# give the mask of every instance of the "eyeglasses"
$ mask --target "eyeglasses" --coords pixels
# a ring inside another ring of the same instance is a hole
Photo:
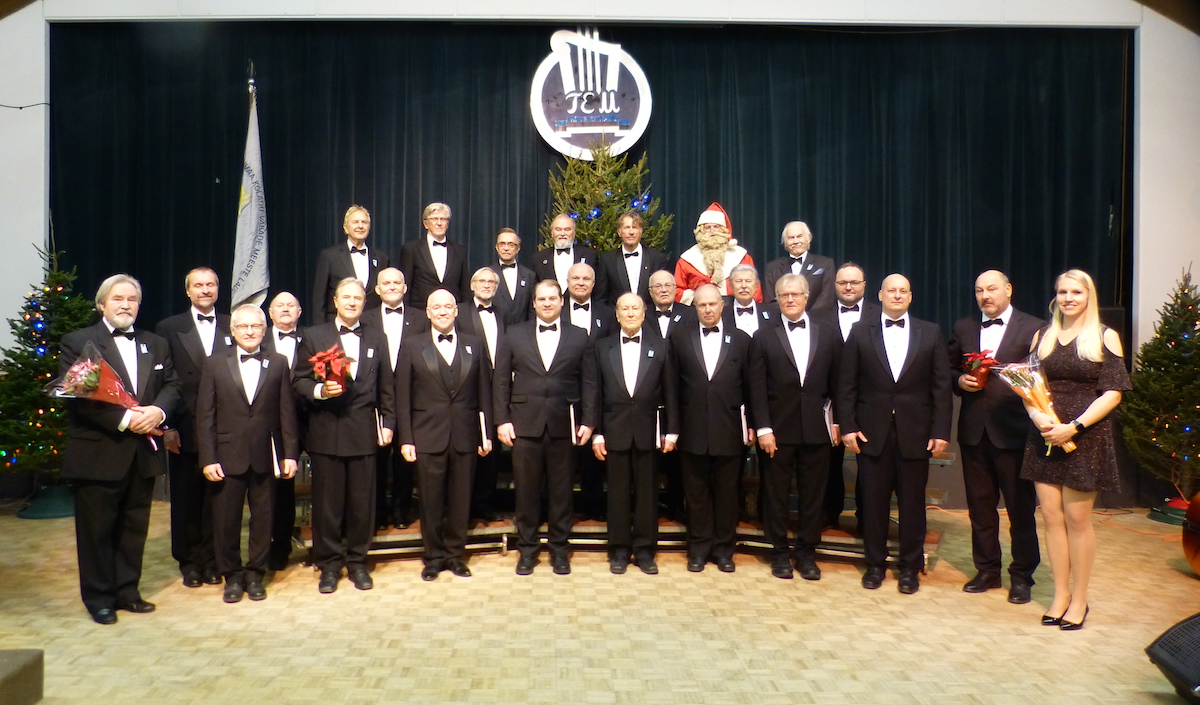
[[[649,289],[656,290],[663,290],[672,288],[676,288],[674,283],[661,283],[659,284],[650,285]]]
[[[801,292],[794,293],[790,292],[783,293],[777,294],[777,299],[782,300],[790,300],[805,297],[809,294]]]
[[[234,330],[239,332],[260,331],[265,330],[266,326],[263,324],[238,324],[233,326]]]

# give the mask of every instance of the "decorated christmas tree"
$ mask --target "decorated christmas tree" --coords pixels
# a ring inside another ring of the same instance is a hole
[[[632,167],[627,164],[628,155],[612,156],[605,147],[593,151],[593,161],[568,158],[557,174],[550,173],[549,183],[554,202],[553,209],[546,217],[540,231],[547,246],[552,245],[551,222],[559,213],[566,213],[576,220],[576,239],[602,252],[613,250],[621,245],[617,231],[619,216],[631,210],[640,214],[644,223],[642,244],[663,249],[675,216],[658,214],[660,199],[651,195],[645,153]]]
[[[1155,337],[1141,346],[1131,378],[1133,389],[1124,395],[1120,410],[1124,438],[1129,452],[1144,470],[1173,483],[1185,498],[1191,498],[1200,488],[1200,448],[1197,443],[1200,430],[1200,297],[1188,271],[1179,280],[1171,297],[1160,310],[1160,320],[1155,327]]]
[[[48,396],[42,388],[56,376],[60,339],[67,333],[92,323],[97,315],[93,301],[72,291],[72,284],[76,277],[75,270],[65,271],[59,268],[59,253],[38,251],[44,261],[45,280],[28,292],[19,316],[8,320],[15,342],[14,346],[4,350],[0,366],[0,467],[11,471],[28,470],[57,470],[57,458],[66,442],[66,422],[64,405]]]

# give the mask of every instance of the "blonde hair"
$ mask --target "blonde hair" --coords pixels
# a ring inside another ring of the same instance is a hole
[[[1055,283],[1056,294],[1049,307],[1051,322],[1037,346],[1037,354],[1043,358],[1048,356],[1054,351],[1060,333],[1063,329],[1063,317],[1057,301],[1057,292],[1063,279],[1071,279],[1081,284],[1088,294],[1088,300],[1083,315],[1083,326],[1075,340],[1076,354],[1082,359],[1100,363],[1103,359],[1103,335],[1104,329],[1100,321],[1096,289],[1092,277],[1082,270],[1072,269],[1059,275]]]

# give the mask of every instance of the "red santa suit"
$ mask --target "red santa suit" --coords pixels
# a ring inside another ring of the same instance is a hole
[[[686,305],[691,305],[697,287],[714,282],[714,277],[705,264],[701,248],[697,244],[685,251],[681,256],[675,267],[676,300]],[[729,281],[730,272],[736,266],[744,264],[753,267],[754,263],[746,249],[736,244],[736,240],[732,240],[721,267],[721,274],[719,287],[724,295],[733,296]],[[699,218],[697,227],[705,223],[719,223],[725,225],[727,232],[732,233],[731,223],[727,215],[718,203],[714,202]],[[755,300],[761,302],[763,298],[760,286],[755,295]]]

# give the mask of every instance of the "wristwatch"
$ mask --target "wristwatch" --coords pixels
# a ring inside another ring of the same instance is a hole
[[[1075,427],[1077,433],[1081,432],[1086,428],[1077,418],[1070,423]]]

